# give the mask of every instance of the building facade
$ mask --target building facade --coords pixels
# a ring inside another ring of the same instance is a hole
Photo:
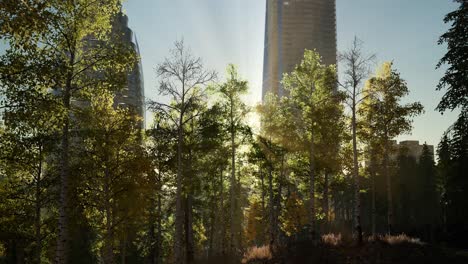
[[[266,7],[265,37],[264,50],[264,61],[262,99],[269,92],[282,96],[285,94],[280,82],[284,73],[291,72],[297,64],[301,63],[305,49],[316,50],[322,57],[324,64],[336,64],[337,49],[336,44],[337,39],[336,34],[336,4],[335,0],[266,0]]]
[[[396,159],[400,153],[405,153],[405,155],[413,158],[418,162],[423,153],[424,144],[420,144],[419,140],[414,140],[400,141],[398,144],[396,140],[392,140],[391,142],[393,150],[394,150],[393,154],[391,156],[392,159]],[[431,155],[433,160],[434,160],[434,146],[432,145],[427,145],[429,151]]]
[[[118,16],[114,25],[114,30],[118,32],[121,39],[115,41],[122,41],[124,44],[129,45],[133,48],[138,57],[138,61],[131,72],[128,76],[127,85],[122,91],[116,94],[114,101],[115,106],[128,107],[138,114],[142,119],[141,124],[141,128],[145,128],[145,122],[146,114],[144,88],[143,73],[138,42],[135,35],[128,25],[128,16],[122,14]]]

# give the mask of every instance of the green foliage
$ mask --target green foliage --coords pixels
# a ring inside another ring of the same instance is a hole
[[[423,112],[423,106],[418,102],[410,103],[403,105],[400,104],[401,99],[410,92],[405,81],[401,78],[399,73],[392,68],[392,63],[387,62],[383,64],[375,76],[368,81],[366,85],[366,99],[363,103],[360,110],[363,116],[368,122],[367,128],[377,137],[387,141],[396,137],[402,134],[409,133],[412,128],[412,123],[411,118],[420,114]]]
[[[131,226],[131,222],[140,214],[144,207],[145,181],[144,175],[149,172],[149,163],[141,143],[141,136],[139,126],[139,117],[129,109],[121,108],[113,109],[113,96],[109,92],[95,95],[91,102],[90,108],[84,110],[80,119],[84,122],[79,126],[84,130],[83,141],[83,147],[79,156],[86,157],[78,161],[79,165],[82,169],[80,176],[82,180],[79,187],[83,190],[80,195],[84,205],[84,213],[89,223],[99,231],[96,243],[100,245],[112,247],[112,255],[115,236],[121,229],[123,225]],[[97,252],[105,251],[105,249],[97,247]],[[110,254],[106,258],[114,258]]]
[[[462,222],[467,218],[466,210],[460,210],[467,207],[465,201],[461,198],[468,189],[467,181],[465,176],[468,144],[466,132],[468,125],[468,120],[467,116],[468,108],[468,84],[466,64],[468,51],[466,43],[468,42],[468,35],[466,31],[468,27],[467,21],[468,5],[466,1],[456,0],[459,5],[458,9],[446,15],[444,22],[451,24],[451,28],[439,38],[439,44],[447,44],[448,51],[440,61],[437,67],[444,65],[448,65],[446,72],[440,81],[437,88],[439,90],[445,89],[447,90],[437,108],[439,111],[444,112],[450,110],[460,109],[461,111],[457,121],[448,130],[442,139],[438,147],[439,161],[438,165],[439,175],[439,184],[442,195],[442,203],[443,217],[445,228],[449,234],[449,240],[456,245],[462,243],[455,233],[467,234],[468,226]]]
[[[462,209],[467,207],[467,203],[465,197],[466,190],[468,190],[468,181],[466,175],[468,157],[467,153],[468,145],[468,136],[467,129],[468,119],[466,113],[462,113],[460,117],[442,139],[437,150],[439,158],[438,165],[438,172],[440,188],[442,192],[442,200],[443,220],[449,236],[449,241],[455,245],[460,245],[464,242],[459,238],[461,233],[465,234],[468,229],[465,220],[467,216],[466,211]]]
[[[326,126],[325,122],[336,119],[330,118],[330,115],[336,115],[340,110],[340,101],[343,95],[336,91],[336,71],[334,66],[325,66],[321,64],[321,56],[315,51],[306,50],[304,54],[304,58],[300,64],[296,66],[295,70],[289,74],[285,74],[282,82],[284,89],[288,92],[291,99],[291,110],[296,118],[292,120],[295,124],[296,129],[294,131],[303,144],[301,146],[307,146],[307,142],[313,142],[316,135],[313,135],[314,131],[322,129]]]
[[[163,263],[167,262],[186,263],[205,256],[230,255],[237,259],[248,246],[270,243],[273,247],[312,234],[334,230],[350,232],[354,216],[352,171],[355,167],[344,108],[345,94],[337,90],[337,73],[334,65],[324,65],[318,52],[306,50],[302,60],[291,73],[284,74],[282,84],[288,96],[280,97],[269,93],[257,108],[261,123],[260,133],[255,136],[247,122],[250,109],[243,99],[248,90],[248,83],[240,77],[234,65],[228,65],[226,81],[214,85],[216,73],[204,69],[201,59],[193,56],[180,40],[167,58],[157,68],[160,95],[169,96],[169,102],[149,102],[155,122],[145,134],[141,130],[142,120],[133,109],[116,106],[114,97],[126,86],[128,72],[135,66],[136,56],[131,48],[120,44],[121,32],[113,26],[121,4],[118,0],[94,1],[89,0],[59,1],[5,0],[0,7],[0,33],[10,46],[0,61],[0,82],[4,122],[0,130],[0,254],[32,263],[51,263],[66,239],[68,252],[54,261],[61,263]],[[363,227],[369,229],[371,215],[370,194],[376,194],[377,221],[381,226],[387,209],[395,207],[398,229],[416,230],[428,240],[432,234],[420,226],[427,225],[433,230],[438,221],[436,183],[440,190],[445,224],[464,229],[466,177],[466,118],[455,124],[440,144],[437,171],[427,145],[418,161],[402,152],[395,161],[391,140],[400,135],[411,131],[413,117],[423,112],[420,103],[401,104],[402,100],[410,91],[390,62],[366,83],[359,111],[358,133],[365,150],[362,188],[357,192],[363,196]],[[399,202],[397,206],[384,204],[386,190]],[[396,188],[388,191],[385,175]],[[452,56],[442,61],[450,63]],[[428,204],[435,209],[425,210]]]
[[[468,41],[468,36],[467,32],[468,24],[467,18],[468,14],[468,2],[461,0],[456,0],[454,1],[460,4],[458,9],[446,15],[443,22],[450,24],[451,28],[441,36],[438,43],[447,45],[448,51],[440,61],[437,67],[447,64],[448,68],[439,83],[437,87],[438,90],[446,89],[446,92],[443,97],[437,108],[439,111],[443,112],[447,110],[452,110],[459,108],[463,111],[468,111],[468,80],[466,62],[468,59],[468,48],[466,44]]]

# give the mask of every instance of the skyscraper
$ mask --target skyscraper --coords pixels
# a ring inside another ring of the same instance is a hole
[[[263,85],[262,98],[270,91],[280,96],[284,96],[284,91],[280,83],[283,73],[291,72],[297,64],[301,61],[305,49],[311,50],[316,49],[322,57],[325,64],[336,64],[336,4],[335,0],[267,0],[264,53]]]
[[[128,76],[127,85],[122,91],[117,94],[114,100],[115,105],[128,107],[134,110],[138,115],[142,117],[141,128],[144,128],[145,120],[145,99],[144,92],[143,73],[140,57],[137,62],[132,71]],[[117,18],[113,29],[118,32],[121,39],[114,41],[120,41],[131,46],[139,57],[140,55],[139,46],[136,38],[132,30],[128,26],[128,17],[122,13]]]

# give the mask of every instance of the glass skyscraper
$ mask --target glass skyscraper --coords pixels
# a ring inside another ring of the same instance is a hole
[[[302,59],[305,49],[316,50],[321,54],[324,64],[336,64],[337,49],[336,46],[336,4],[335,0],[267,0],[264,53],[263,85],[262,94],[262,99],[269,91],[280,96],[284,96],[284,91],[280,83],[283,73],[291,72],[294,68]]]
[[[127,81],[127,85],[121,92],[117,93],[114,102],[116,106],[128,107],[134,110],[138,115],[142,117],[141,128],[145,128],[145,101],[143,77],[141,59],[139,58],[137,63],[129,74]],[[115,40],[131,46],[135,51],[138,57],[140,56],[139,46],[135,35],[128,25],[128,17],[121,13],[117,18],[113,29],[118,32],[121,37],[121,40]]]

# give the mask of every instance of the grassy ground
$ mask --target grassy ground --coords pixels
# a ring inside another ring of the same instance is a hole
[[[418,240],[403,236],[389,236],[369,239],[362,245],[358,246],[350,242],[345,242],[341,241],[341,237],[332,236],[325,239],[315,245],[309,241],[293,242],[288,245],[272,250],[268,253],[265,248],[253,248],[244,257],[243,263],[248,264],[304,264],[309,263],[332,264],[411,264],[421,263],[430,264],[468,264],[468,257],[458,253],[454,250],[447,249],[422,243]]]

